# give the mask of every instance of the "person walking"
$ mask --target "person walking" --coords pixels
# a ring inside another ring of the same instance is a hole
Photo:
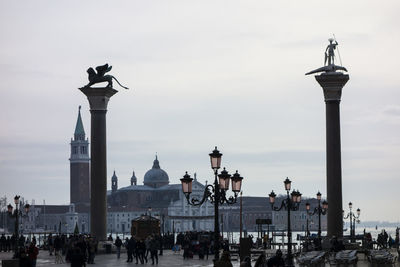
[[[141,239],[137,242],[136,247],[137,245],[137,253],[136,262],[138,258],[139,258],[139,259],[142,265],[143,264],[144,264],[145,255],[145,251],[146,249],[145,244],[143,239]]]
[[[128,252],[128,257],[127,262],[132,262],[133,260],[133,254],[135,249],[136,243],[136,241],[133,236],[128,240],[127,250],[128,250],[127,254]]]
[[[151,253],[150,252],[150,243],[152,238],[150,237],[152,236],[148,236],[145,240],[144,242],[145,242],[146,251],[144,257],[146,264],[148,261],[148,257]]]
[[[158,263],[158,251],[159,243],[157,239],[153,236],[150,241],[150,252],[152,263],[153,266],[155,260],[157,265]]]
[[[256,267],[267,267],[267,260],[265,251],[262,251],[261,255],[260,255],[256,261],[255,265],[253,266]]]
[[[39,253],[39,251],[35,244],[36,243],[31,242],[29,247],[28,250],[28,254],[29,260],[31,264],[31,267],[36,267],[37,257]]]
[[[96,249],[97,243],[94,237],[89,237],[91,238],[88,238],[87,246],[88,254],[88,261],[87,259],[88,264],[94,264],[94,261]]]
[[[10,236],[7,236],[6,243],[5,242],[6,246],[6,250],[7,252],[11,250],[11,244],[12,240],[11,240]]]
[[[122,247],[122,240],[118,237],[120,236],[117,236],[114,244],[116,247],[117,255],[117,259],[120,259],[121,245]]]
[[[53,238],[52,234],[49,234],[47,242],[49,251],[49,255],[51,256],[53,251],[53,244],[54,246],[53,242]]]
[[[0,239],[0,253],[3,249],[4,253],[6,250],[6,238],[4,233],[3,233]]]
[[[54,240],[54,249],[55,259],[55,263],[63,263],[63,261],[61,253],[61,239],[59,235],[57,235]]]
[[[224,251],[221,256],[220,260],[216,261],[214,266],[217,267],[233,267],[233,266],[230,259],[230,255],[228,251]]]
[[[284,267],[285,265],[285,264],[284,260],[282,256],[282,252],[279,248],[276,252],[276,255],[270,258],[267,262],[267,266],[270,267]]]
[[[129,255],[130,251],[129,250],[129,238],[127,237],[126,236],[124,244],[127,254],[127,262],[129,262],[129,257],[130,259]]]
[[[70,259],[71,267],[81,267],[85,266],[85,262],[86,262],[84,254],[79,247],[75,247],[72,251]]]

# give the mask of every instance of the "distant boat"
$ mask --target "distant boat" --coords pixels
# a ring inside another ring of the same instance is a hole
[[[343,232],[346,232],[347,230],[347,228],[345,228],[344,227]]]

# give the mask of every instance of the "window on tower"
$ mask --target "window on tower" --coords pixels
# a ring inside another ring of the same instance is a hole
[[[75,146],[73,146],[72,149],[72,154],[77,154],[78,152],[78,148]]]
[[[85,146],[81,146],[80,148],[81,152],[80,150],[81,154],[87,154],[87,150]]]

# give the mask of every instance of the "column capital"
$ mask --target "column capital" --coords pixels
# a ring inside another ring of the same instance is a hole
[[[94,87],[83,87],[78,89],[87,96],[90,106],[90,110],[93,111],[106,111],[107,109],[108,102],[111,97],[118,92],[118,91],[110,87],[92,88]]]
[[[323,89],[324,93],[325,102],[334,101],[340,101],[341,99],[342,89],[349,79],[349,75],[348,74],[344,74],[340,72],[335,72],[331,73],[323,73],[319,75],[316,75],[315,78],[320,85]]]

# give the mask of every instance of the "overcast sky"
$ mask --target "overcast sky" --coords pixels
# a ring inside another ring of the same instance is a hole
[[[322,90],[313,77],[303,75],[308,71],[322,66],[328,38],[336,35],[343,64],[349,71],[350,79],[343,90],[341,108],[342,163],[343,173],[343,200],[346,210],[349,201],[362,211],[361,220],[379,220],[400,221],[397,205],[400,201],[400,146],[399,135],[400,121],[399,29],[400,1],[214,1],[0,1],[0,94],[0,195],[12,196],[18,194],[37,203],[62,204],[69,203],[69,144],[76,123],[78,106],[82,104],[82,115],[86,133],[90,138],[90,113],[87,99],[77,88],[87,84],[86,68],[107,63],[113,65],[112,74],[131,90],[116,88],[120,91],[110,101],[107,115],[108,185],[115,168],[121,186],[127,186],[134,169],[140,185],[157,152],[161,166],[169,175],[171,183],[178,183],[184,172],[197,173],[201,182],[213,180],[208,155],[216,144],[223,154],[222,163],[231,173],[238,169],[244,178],[243,185],[244,195],[265,196],[273,189],[277,193],[284,193],[283,180],[288,176],[293,182],[293,187],[307,196],[314,196],[318,190],[326,197],[325,132],[325,107]]]

